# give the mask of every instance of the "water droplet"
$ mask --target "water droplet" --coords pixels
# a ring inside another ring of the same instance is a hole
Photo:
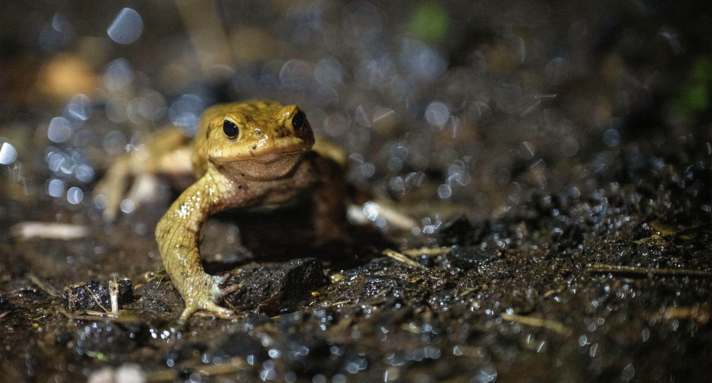
[[[68,120],[62,117],[54,117],[50,122],[48,129],[48,138],[52,141],[57,143],[61,143],[66,141],[70,137],[71,133],[71,128],[70,124]]]
[[[141,36],[143,29],[143,22],[141,16],[134,10],[130,8],[123,8],[108,29],[107,32],[110,38],[117,43],[126,45],[134,42]]]
[[[47,184],[47,188],[46,191],[48,195],[55,197],[61,197],[64,192],[64,182],[58,179],[53,179]]]
[[[88,165],[84,164],[79,164],[74,170],[75,176],[80,182],[88,183],[92,181],[94,177],[94,171],[92,167]]]
[[[321,60],[315,67],[314,74],[315,79],[321,84],[325,86],[335,87],[342,83],[343,71],[341,63],[336,59],[332,57],[328,57]]]
[[[0,148],[0,164],[7,165],[12,164],[16,160],[17,156],[17,151],[10,143],[4,142]]]
[[[368,178],[369,177],[373,176],[375,173],[375,167],[373,164],[369,163],[364,163],[364,164],[360,166],[360,171],[362,175],[363,176]]]
[[[337,113],[333,113],[325,118],[323,125],[324,131],[328,134],[333,137],[337,137],[341,136],[348,131],[350,123],[345,117]]]
[[[564,155],[568,157],[572,157],[576,155],[579,149],[578,141],[570,137],[564,139],[560,144],[560,150]]]
[[[132,200],[128,199],[124,199],[120,204],[120,208],[122,212],[127,213],[127,214],[133,212],[135,208],[135,204]]]
[[[452,193],[452,190],[450,186],[446,184],[442,184],[438,187],[437,191],[438,195],[441,199],[446,199],[450,197]]]
[[[444,104],[440,102],[431,102],[427,107],[425,113],[425,118],[428,123],[432,125],[441,127],[446,124],[450,116],[450,112],[448,107]]]
[[[603,140],[606,145],[610,147],[614,147],[618,145],[620,142],[620,136],[619,132],[615,129],[609,129],[603,133]]]
[[[126,138],[121,132],[117,131],[112,131],[106,135],[103,141],[103,145],[105,149],[109,154],[114,155],[122,154],[125,150],[127,142]]]
[[[78,187],[73,187],[68,190],[67,194],[67,198],[68,202],[72,204],[76,204],[80,203],[83,199],[84,195],[83,191]]]
[[[133,78],[133,71],[129,63],[124,58],[120,58],[113,61],[106,66],[102,79],[104,84],[108,90],[115,92],[121,91],[124,88],[130,84]]]
[[[128,100],[122,97],[111,97],[108,101],[106,105],[106,115],[109,120],[115,123],[124,123],[127,119]]]
[[[299,90],[306,88],[310,83],[312,79],[312,72],[311,65],[305,61],[293,59],[287,62],[281,68],[279,75],[279,79],[283,86]]]

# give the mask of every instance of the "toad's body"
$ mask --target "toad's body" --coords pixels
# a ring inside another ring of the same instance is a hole
[[[138,167],[153,173],[163,171],[170,173],[187,153],[189,148],[193,171],[199,179],[183,192],[158,223],[155,233],[165,268],[187,305],[180,318],[185,321],[197,310],[206,310],[224,315],[232,312],[219,306],[216,302],[227,292],[220,289],[221,278],[206,274],[203,269],[199,249],[199,234],[201,227],[210,215],[227,208],[278,205],[288,202],[307,189],[312,191],[315,212],[314,221],[316,232],[323,240],[342,236],[345,222],[343,168],[332,159],[311,150],[315,142],[312,130],[303,112],[293,105],[286,107],[268,100],[212,106],[203,113],[196,136],[191,144],[176,131],[171,131],[150,141],[144,150],[148,151]],[[123,189],[126,170],[138,166],[117,164],[110,169],[105,181],[97,187],[97,192],[108,196],[107,214],[112,218],[122,197],[116,192]]]

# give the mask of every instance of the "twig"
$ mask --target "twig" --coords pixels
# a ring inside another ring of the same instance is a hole
[[[503,313],[499,316],[504,320],[518,322],[529,326],[545,328],[553,331],[562,335],[567,335],[571,333],[570,329],[560,323],[553,321],[546,320],[538,318],[517,315],[511,314]]]
[[[615,273],[641,275],[684,275],[706,277],[712,277],[712,273],[704,271],[687,269],[666,269],[642,267],[609,265],[605,264],[589,264],[587,267],[586,272],[591,273]]]
[[[110,280],[108,286],[109,284],[109,289],[111,305],[111,312],[114,314],[118,315],[118,311],[119,307],[118,303],[119,285],[115,277],[114,279]]]
[[[474,291],[478,290],[481,287],[474,287],[476,288],[471,288],[464,291],[458,295],[460,297],[465,296]]]
[[[662,316],[666,319],[692,319],[703,325],[707,324],[710,318],[710,308],[709,303],[705,302],[701,304],[696,302],[693,306],[679,307],[668,307]]]
[[[11,235],[24,241],[35,238],[67,240],[71,240],[86,237],[89,233],[89,229],[85,226],[59,223],[41,222],[23,222],[17,224],[10,228]]]
[[[59,295],[55,289],[45,283],[32,273],[28,273],[27,276],[33,283],[48,294],[54,297],[58,297]]]
[[[351,300],[345,300],[347,301],[343,301],[335,302],[330,305],[331,307],[339,305],[346,304],[351,302]]]
[[[654,235],[637,240],[632,241],[633,243],[640,244],[644,243],[647,241],[655,239],[670,240],[670,243],[674,242],[676,238],[681,236],[686,235],[712,227],[712,223],[707,223],[699,225],[676,231],[670,231],[662,232],[666,229],[662,228],[655,227],[655,225],[651,224],[657,231],[661,232],[661,235],[654,234]]]
[[[402,251],[403,254],[412,257],[416,257],[422,255],[426,255],[433,256],[446,254],[452,250],[452,248],[445,247],[441,248],[428,248],[414,249],[406,250]]]
[[[73,315],[68,313],[64,308],[60,307],[56,310],[66,317],[71,320],[101,321],[105,321],[107,319],[111,319],[115,322],[120,323],[138,323],[142,321],[139,317],[131,316],[126,316],[118,317],[111,313],[103,313],[95,311],[87,311],[86,313],[96,315]]]
[[[410,267],[414,268],[427,269],[421,265],[406,257],[406,256],[391,249],[386,249],[381,253],[400,262]]]
[[[106,312],[108,312],[108,310],[102,306],[95,294],[91,291],[88,286],[84,286],[85,288],[91,295],[94,299],[95,301],[99,306],[101,308]]]
[[[113,318],[117,318],[119,315],[119,313],[107,312],[102,312],[90,310],[86,310],[83,312],[91,316],[108,317]]]

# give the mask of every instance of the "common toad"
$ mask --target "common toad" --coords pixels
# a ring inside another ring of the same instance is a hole
[[[210,215],[228,208],[244,208],[281,205],[292,200],[304,191],[311,191],[314,209],[313,221],[317,236],[321,241],[345,237],[344,168],[333,150],[318,150],[312,130],[304,112],[294,105],[283,106],[272,101],[252,101],[248,102],[216,105],[206,110],[202,115],[197,133],[192,142],[177,129],[171,129],[149,140],[141,155],[119,159],[109,170],[106,177],[97,187],[95,193],[107,196],[105,216],[110,219],[115,216],[126,186],[127,173],[177,173],[189,159],[194,173],[198,179],[181,194],[157,224],[155,235],[165,268],[187,305],[179,319],[183,322],[198,310],[205,310],[226,317],[233,312],[218,305],[218,301],[230,291],[220,288],[225,279],[207,274],[202,267],[199,245],[199,232]]]

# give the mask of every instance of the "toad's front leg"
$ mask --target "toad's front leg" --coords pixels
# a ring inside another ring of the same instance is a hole
[[[202,225],[209,215],[223,208],[231,200],[232,192],[229,186],[230,182],[211,167],[204,176],[181,194],[158,223],[155,234],[165,268],[185,302],[186,307],[179,320],[184,321],[199,309],[213,312],[220,316],[228,316],[234,312],[217,305],[218,300],[227,292],[218,288],[223,279],[206,274],[202,266],[199,248],[199,234]]]

